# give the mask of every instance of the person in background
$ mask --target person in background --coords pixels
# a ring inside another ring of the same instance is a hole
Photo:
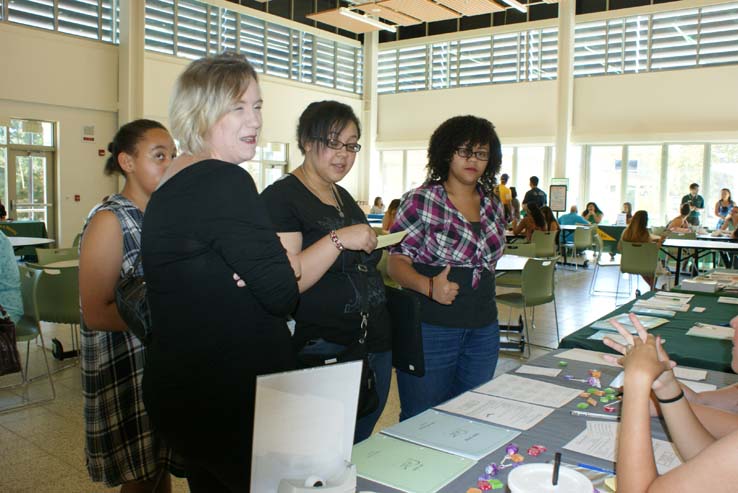
[[[516,187],[510,187],[511,197],[511,204],[510,202],[511,217],[508,222],[515,222],[519,220],[521,212],[521,205],[518,196],[517,192]]]
[[[505,173],[500,175],[500,182],[497,188],[497,194],[503,206],[505,211],[505,215],[507,222],[511,221],[513,217],[512,204],[511,206],[512,198],[512,194],[510,188],[508,188],[507,184],[509,180],[509,175]]]
[[[7,218],[7,213],[6,209],[1,200],[0,201],[0,221],[5,221]]]
[[[385,214],[383,218],[382,225],[382,229],[384,233],[388,233],[391,227],[395,220],[398,208],[401,202],[400,199],[393,199],[390,203]]]
[[[669,222],[666,228],[669,231],[679,233],[690,232],[691,230],[689,226],[688,218],[690,214],[690,207],[687,203],[680,205],[680,215],[673,219]]]
[[[547,203],[547,196],[545,192],[538,187],[539,182],[539,178],[536,176],[531,176],[529,181],[530,189],[525,195],[522,204],[524,208],[528,209],[530,204],[536,204],[539,208],[545,206]]]
[[[255,70],[242,54],[228,53],[200,58],[190,63],[175,81],[168,112],[172,131],[183,152],[170,166],[148,204],[142,235],[142,256],[153,330],[147,353],[143,390],[144,403],[155,427],[185,459],[187,478],[191,492],[249,492],[251,467],[256,376],[290,370],[296,366],[286,319],[298,303],[299,260],[288,257],[275,232],[264,204],[249,173],[237,165],[254,157],[262,122],[262,97]]]
[[[582,217],[587,220],[591,224],[599,224],[603,217],[603,212],[599,208],[596,203],[590,202],[586,204],[585,210],[582,214]]]
[[[728,216],[723,223],[720,229],[723,231],[733,231],[738,230],[738,207],[733,207]]]
[[[115,287],[118,280],[135,267],[141,275],[139,256],[143,216],[151,195],[176,154],[175,144],[169,133],[160,123],[150,120],[136,120],[121,127],[107,149],[111,154],[105,164],[105,174],[125,176],[125,184],[121,193],[112,195],[92,209],[84,226],[80,245],[79,282],[82,319],[81,359],[86,443],[85,450],[88,473],[94,482],[102,482],[111,487],[121,485],[121,492],[167,492],[171,490],[169,470],[181,475],[184,465],[176,460],[162,437],[156,433],[142,402],[142,384],[146,355],[143,344],[128,328],[118,312],[115,301]]]
[[[673,368],[675,364],[665,352],[661,338],[648,334],[634,313],[629,316],[638,333],[633,335],[619,324],[613,323],[626,342],[624,346],[608,338],[603,339],[605,344],[624,356],[606,355],[605,359],[624,368],[624,386],[627,390],[622,406],[617,448],[618,490],[632,493],[682,491],[733,492],[738,478],[738,456],[734,452],[738,446],[738,431],[734,427],[719,438],[704,425],[685,398],[685,394],[674,374]],[[670,439],[684,462],[661,476],[657,471],[652,443],[650,405],[651,394],[659,401],[662,416]],[[738,371],[734,346],[733,370]]]
[[[384,209],[384,204],[382,198],[378,196],[374,200],[373,205],[370,210],[370,214],[382,214],[385,212]]]
[[[681,203],[689,205],[690,213],[687,220],[690,225],[699,226],[700,224],[700,214],[704,209],[704,200],[702,196],[698,194],[699,190],[699,184],[695,183],[691,183],[689,188],[690,192],[682,198]]]
[[[561,230],[558,222],[552,211],[549,206],[545,206],[541,208],[541,212],[546,222],[547,226],[547,231],[555,232]]]
[[[420,302],[425,368],[425,376],[419,377],[400,371],[397,375],[401,407],[400,420],[407,419],[481,384],[493,378],[497,362],[500,338],[495,299],[494,265],[503,253],[505,221],[502,205],[492,192],[495,174],[499,171],[502,158],[500,141],[490,121],[469,115],[449,118],[432,133],[428,148],[427,180],[423,185],[404,194],[392,232],[405,230],[409,233],[399,245],[391,247],[388,263],[388,274],[404,288],[416,295]]]
[[[578,213],[578,207],[575,205],[571,205],[569,213],[559,216],[558,221],[560,226],[583,225],[587,226],[591,224]],[[573,236],[573,231],[562,230],[560,237],[560,242],[568,242]]]
[[[623,208],[622,213],[625,214],[626,224],[626,225],[630,224],[631,221],[633,217],[632,210],[632,205],[630,202],[626,202],[624,203],[623,204]]]
[[[519,222],[513,224],[512,230],[514,235],[517,236],[525,234],[526,242],[530,242],[534,231],[549,231],[550,225],[547,221],[540,208],[534,203],[528,204],[528,212],[524,218]]]
[[[23,314],[23,305],[20,284],[20,279],[17,262],[13,247],[10,241],[2,231],[0,231],[0,304],[6,311],[14,324],[18,322]]]
[[[283,246],[301,261],[302,275],[298,283],[302,297],[293,316],[296,322],[293,344],[296,350],[306,355],[322,355],[327,359],[355,345],[360,338],[365,338],[369,366],[376,376],[376,387],[379,398],[378,409],[357,419],[354,441],[359,443],[370,436],[387,400],[392,374],[391,341],[391,323],[387,309],[383,279],[377,268],[383,252],[376,249],[377,238],[360,208],[348,191],[337,185],[351,170],[361,146],[358,142],[361,135],[360,123],[350,106],[336,101],[313,102],[304,110],[298,122],[297,139],[305,160],[296,170],[268,187],[262,194]],[[363,310],[367,310],[368,324],[363,328]]]
[[[727,188],[723,188],[721,191],[721,198],[716,202],[714,211],[716,216],[718,217],[718,221],[716,225],[716,229],[722,229],[723,225],[728,218],[732,209],[735,207],[735,203],[732,199],[731,191]]]
[[[617,250],[622,253],[622,242],[639,243],[655,243],[660,247],[663,241],[662,237],[650,233],[647,226],[648,222],[648,215],[646,211],[641,210],[635,213],[630,224],[625,228],[618,243]],[[654,277],[643,275],[644,281],[653,289],[656,278]]]

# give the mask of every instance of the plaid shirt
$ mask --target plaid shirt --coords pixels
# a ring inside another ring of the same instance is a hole
[[[478,186],[478,191],[482,199],[480,205],[481,238],[475,234],[470,223],[452,204],[442,184],[426,184],[404,194],[390,232],[406,230],[407,234],[401,243],[390,248],[390,254],[400,254],[410,257],[414,263],[420,263],[435,266],[445,266],[473,268],[472,288],[476,288],[484,268],[494,273],[494,264],[502,255],[504,244],[504,215],[501,203],[496,200],[491,200]]]

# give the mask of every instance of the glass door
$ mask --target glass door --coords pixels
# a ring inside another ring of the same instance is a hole
[[[45,222],[47,230],[51,236],[55,230],[54,197],[53,179],[54,159],[54,153],[50,151],[32,151],[8,149],[7,170],[8,215],[11,220],[33,220]]]

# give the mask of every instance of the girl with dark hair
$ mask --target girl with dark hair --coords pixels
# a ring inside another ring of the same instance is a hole
[[[656,235],[652,235],[647,228],[648,218],[647,210],[639,210],[634,214],[630,223],[624,230],[618,243],[617,247],[618,251],[622,251],[622,242],[643,243],[647,243],[651,242],[656,243],[660,246],[664,239]],[[653,277],[644,275],[643,278],[652,290],[656,279]]]
[[[394,223],[396,216],[400,203],[400,199],[393,199],[390,203],[386,212],[383,218],[382,225],[382,230],[385,232],[389,232],[391,225]]]
[[[591,224],[599,224],[603,217],[603,212],[599,208],[596,203],[592,202],[588,202],[586,206],[584,211],[581,216]]]
[[[106,175],[119,174],[125,176],[125,185],[121,193],[112,195],[92,210],[87,218],[80,247],[79,281],[82,316],[81,364],[86,436],[85,451],[88,471],[92,480],[111,486],[122,485],[121,492],[170,492],[169,470],[180,471],[183,465],[173,462],[172,451],[153,430],[141,397],[145,358],[144,345],[129,330],[116,309],[114,290],[118,279],[135,266],[140,250],[143,215],[152,194],[176,153],[174,141],[167,130],[158,122],[149,120],[136,120],[121,127],[108,147],[110,154],[104,168]]]
[[[511,221],[516,222],[520,218],[521,206],[518,196],[517,192],[516,187],[510,187],[511,197],[512,197],[511,202],[511,210],[512,208]]]
[[[516,236],[525,234],[527,242],[530,242],[534,231],[558,231],[558,223],[554,220],[555,225],[552,230],[552,223],[547,220],[543,213],[541,208],[534,202],[526,204],[528,214],[519,222],[513,222],[513,234]]]
[[[631,221],[633,217],[632,209],[632,205],[630,202],[627,202],[623,203],[623,208],[622,213],[626,214],[625,220],[626,218],[626,225],[630,224]]]
[[[310,104],[300,116],[297,131],[298,145],[304,156],[304,162],[290,174],[270,186],[262,193],[281,241],[286,250],[300,259],[303,276],[297,281],[301,296],[297,309],[293,314],[296,324],[293,340],[295,348],[304,356],[326,356],[336,355],[357,343],[364,335],[369,366],[376,376],[379,406],[357,420],[354,441],[359,442],[369,437],[385,405],[391,380],[391,330],[383,280],[377,268],[382,252],[376,249],[377,238],[361,208],[346,190],[336,184],[351,171],[359,149],[360,123],[350,106],[334,101],[323,101]]]
[[[427,179],[423,185],[406,193],[403,197],[391,232],[408,231],[403,243],[391,248],[388,264],[389,275],[403,287],[414,292],[420,302],[425,368],[425,375],[420,378],[398,370],[397,375],[401,406],[401,420],[407,419],[479,385],[493,378],[499,352],[499,331],[495,298],[494,265],[503,252],[505,220],[502,204],[491,192],[501,165],[501,145],[491,122],[474,116],[458,116],[443,122],[431,136],[428,152]]]
[[[673,219],[669,222],[666,228],[668,231],[680,233],[685,232],[691,232],[690,225],[688,219],[691,211],[688,204],[682,204],[680,207],[680,215]],[[725,228],[725,224],[723,228]]]
[[[719,218],[715,229],[721,229],[726,220],[729,218],[731,210],[735,207],[735,203],[732,199],[730,189],[724,188],[721,191],[721,198],[715,203],[715,215]]]

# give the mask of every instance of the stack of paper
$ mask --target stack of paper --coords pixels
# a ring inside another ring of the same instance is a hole
[[[635,327],[630,319],[628,314],[621,314],[608,318],[599,320],[591,324],[591,328],[596,329],[607,330],[615,332],[616,328],[610,323],[612,319],[618,322],[632,334],[636,334],[637,332]],[[642,315],[638,317],[642,325],[648,330],[658,327],[670,321],[666,319],[646,315]]]
[[[686,290],[700,292],[715,293],[719,288],[718,282],[705,279],[696,278],[692,280],[682,280],[681,287]]]
[[[668,310],[678,312],[685,312],[689,310],[689,302],[680,297],[669,298],[662,296],[653,296],[652,298],[646,299],[639,299],[633,304],[634,308],[641,309],[648,308],[653,309]]]
[[[735,332],[733,328],[724,326],[702,323],[695,323],[695,325],[686,332],[686,335],[709,338],[727,340],[732,340]]]
[[[376,434],[353,447],[351,461],[356,465],[359,476],[407,493],[433,493],[438,491],[477,463],[473,460],[449,454],[392,438],[381,434]]]
[[[611,363],[603,358],[607,354],[613,354],[577,348],[574,348],[558,354],[557,357],[563,359],[567,359],[591,363],[596,365],[611,366],[617,367],[618,365]]]
[[[438,409],[505,426],[522,430],[528,430],[537,424],[554,411],[554,409],[473,392],[467,392],[439,406]]]
[[[587,428],[570,442],[564,446],[565,449],[614,462],[617,457],[617,436],[620,423],[605,421],[587,421]],[[663,474],[680,465],[682,461],[671,442],[657,439],[652,439],[656,467],[659,474]]]
[[[430,409],[414,417],[383,430],[384,434],[453,454],[471,459],[478,460],[509,443],[521,433],[518,431],[504,428],[443,413]]]
[[[477,392],[534,404],[558,408],[564,406],[580,394],[581,390],[548,383],[508,374],[504,374],[473,390]]]

